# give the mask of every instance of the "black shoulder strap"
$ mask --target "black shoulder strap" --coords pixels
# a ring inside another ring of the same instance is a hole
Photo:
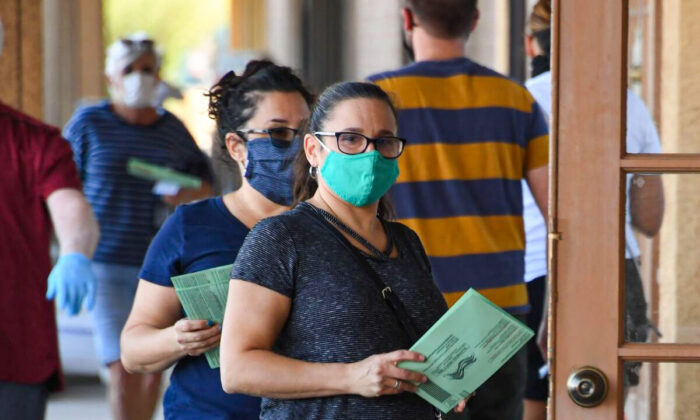
[[[428,276],[432,278],[432,272],[429,260],[428,260],[426,255],[420,251],[421,243],[419,238],[416,246],[416,241],[417,237],[414,237],[415,233],[411,232],[410,229],[405,226],[398,226],[394,228],[394,232],[399,232],[398,234],[404,239],[405,243],[410,245],[405,247],[412,254],[413,258],[420,267]],[[389,229],[390,224],[385,222],[385,226]]]
[[[325,230],[339,241],[350,253],[359,265],[373,281],[376,287],[381,294],[383,299],[388,305],[407,334],[412,344],[418,340],[419,335],[403,304],[400,300],[393,292],[381,279],[355,247],[333,226],[318,212],[316,212],[311,204],[302,203],[298,207],[302,212],[313,220],[317,225]]]

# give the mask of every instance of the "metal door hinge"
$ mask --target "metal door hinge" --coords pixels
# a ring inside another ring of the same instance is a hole
[[[557,241],[562,240],[562,234],[559,232],[549,232],[547,235],[550,242],[557,240]]]

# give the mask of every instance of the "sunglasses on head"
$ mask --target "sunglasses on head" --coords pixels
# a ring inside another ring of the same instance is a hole
[[[152,49],[154,45],[154,41],[150,39],[135,40],[127,39],[120,39],[120,43],[121,41],[125,46],[130,47],[140,47],[145,48]]]

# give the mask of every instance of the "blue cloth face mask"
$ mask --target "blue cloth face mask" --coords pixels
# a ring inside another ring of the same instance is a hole
[[[320,171],[325,182],[334,193],[343,200],[357,207],[362,207],[377,201],[389,190],[396,180],[399,174],[397,159],[386,159],[377,150],[353,155],[342,154],[331,150],[317,138],[320,143],[329,153]]]
[[[248,161],[244,175],[252,187],[270,200],[281,205],[290,205],[293,199],[292,190],[293,179],[292,164],[300,143],[296,137],[292,142],[288,142],[266,138],[250,139],[247,144],[248,154]]]

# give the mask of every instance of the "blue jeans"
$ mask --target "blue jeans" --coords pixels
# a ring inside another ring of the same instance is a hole
[[[90,314],[93,326],[93,335],[98,359],[104,366],[120,360],[120,335],[128,317],[133,303],[138,282],[139,267],[124,265],[93,262],[93,271],[97,279],[97,285],[95,307]]]
[[[443,415],[443,419],[448,420],[522,420],[523,412],[523,401],[525,392],[527,363],[527,346],[524,346],[499,370],[480,387],[476,391],[475,395],[467,402],[467,409],[464,413],[458,414],[453,412]],[[525,316],[516,316],[520,321],[525,322]]]

